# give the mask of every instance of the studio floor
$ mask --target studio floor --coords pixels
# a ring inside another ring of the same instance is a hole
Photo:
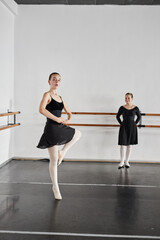
[[[139,164],[131,163],[131,168],[118,170],[118,163],[64,162],[58,167],[58,175],[60,188],[63,199],[60,201],[55,200],[52,191],[52,187],[48,169],[48,161],[12,160],[0,169],[0,240],[92,240],[97,240],[110,239],[114,240],[121,239],[160,239],[160,164]]]

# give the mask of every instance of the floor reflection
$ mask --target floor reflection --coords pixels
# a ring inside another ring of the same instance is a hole
[[[47,230],[52,231],[59,225],[59,216],[58,218],[59,214],[59,210],[62,203],[62,201],[54,200],[52,205],[50,209],[49,219],[48,224],[49,222],[49,229]]]
[[[19,211],[19,207],[18,209],[17,204],[19,201],[19,196],[15,195],[11,196],[7,196],[1,195],[0,198],[0,221],[1,221],[5,218],[11,217],[11,216]]]
[[[123,228],[125,223],[127,227],[131,226],[136,223],[137,219],[139,202],[138,201],[138,194],[136,190],[136,188],[131,186],[131,181],[129,171],[128,169],[121,169],[119,172],[119,177],[118,182],[120,186],[117,186],[117,192],[116,190],[117,196],[117,200],[115,210],[115,214],[116,214],[115,218],[118,223]]]

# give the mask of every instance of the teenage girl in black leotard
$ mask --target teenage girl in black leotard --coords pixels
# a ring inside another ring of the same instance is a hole
[[[131,149],[131,145],[138,144],[137,126],[136,125],[140,120],[141,119],[141,115],[138,107],[134,105],[133,106],[132,100],[133,102],[133,94],[131,93],[127,93],[125,96],[125,100],[126,104],[125,105],[120,107],[116,117],[119,123],[120,123],[119,136],[118,143],[121,147],[120,146],[120,151],[121,161],[118,168],[120,169],[124,167],[124,160],[125,162],[125,167],[128,168],[130,167],[129,160]],[[122,121],[120,117],[121,115],[123,116],[123,120]],[[135,115],[137,116],[136,121],[135,119]],[[126,154],[126,158],[125,160],[125,156]]]
[[[55,198],[59,200],[62,199],[59,188],[57,178],[57,165],[60,165],[66,153],[71,146],[80,138],[81,134],[82,133],[78,130],[65,125],[71,120],[72,115],[64,100],[59,96],[57,94],[57,90],[61,81],[61,77],[59,73],[55,73],[50,74],[48,82],[50,86],[50,90],[44,94],[40,104],[39,111],[42,114],[47,117],[47,121],[44,130],[44,132],[41,138],[37,147],[43,149],[48,148],[49,153],[50,157],[49,170],[51,178],[53,185],[53,190]],[[69,117],[66,120],[60,116],[63,108]],[[58,152],[58,145],[64,145],[62,149]]]

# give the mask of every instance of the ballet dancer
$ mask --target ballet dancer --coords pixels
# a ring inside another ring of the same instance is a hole
[[[138,107],[134,105],[133,106],[132,100],[133,102],[133,94],[131,93],[126,93],[125,96],[125,100],[126,104],[125,105],[120,107],[118,112],[116,116],[117,120],[118,121],[120,125],[118,141],[118,145],[120,145],[120,154],[121,160],[119,164],[118,169],[124,168],[124,166],[127,168],[131,167],[130,166],[129,162],[131,150],[131,146],[137,144],[138,144],[138,139],[137,128],[136,124],[140,121],[141,117],[141,115]],[[120,117],[122,114],[123,119],[122,121]],[[135,116],[136,114],[137,118],[135,120]]]
[[[62,198],[58,184],[58,179],[57,166],[60,165],[66,153],[71,146],[78,141],[81,136],[81,132],[78,130],[70,127],[66,125],[70,122],[72,115],[68,107],[62,97],[57,94],[57,90],[60,84],[61,76],[58,72],[54,72],[50,74],[48,82],[50,87],[49,91],[44,93],[44,94],[39,107],[39,112],[46,117],[47,117],[47,121],[44,130],[44,132],[41,138],[37,147],[41,149],[48,148],[49,156],[50,156],[49,169],[50,176],[53,184],[52,189],[56,200],[61,200]],[[61,113],[63,109],[64,109],[68,117],[66,120],[62,117],[61,118]],[[59,145],[64,145],[61,150],[57,150]]]

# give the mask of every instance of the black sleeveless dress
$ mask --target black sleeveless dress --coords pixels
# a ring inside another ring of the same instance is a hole
[[[141,115],[138,107],[134,107],[133,109],[126,109],[125,107],[121,106],[116,116],[117,120],[120,124],[119,134],[118,139],[118,145],[124,145],[126,146],[131,145],[138,144],[138,139],[137,128],[136,124],[140,121],[141,117]],[[121,114],[123,117],[123,121],[121,121],[121,117],[120,119]],[[135,116],[137,116],[136,120],[135,121]]]
[[[47,118],[47,120],[42,137],[41,137],[37,147],[38,148],[42,149],[49,148],[55,145],[61,145],[65,144],[70,141],[73,137],[75,132],[75,129],[57,122]],[[51,97],[51,101],[46,107],[47,110],[51,113],[57,117],[61,117],[62,110],[64,107],[63,100],[62,102],[58,102]]]

